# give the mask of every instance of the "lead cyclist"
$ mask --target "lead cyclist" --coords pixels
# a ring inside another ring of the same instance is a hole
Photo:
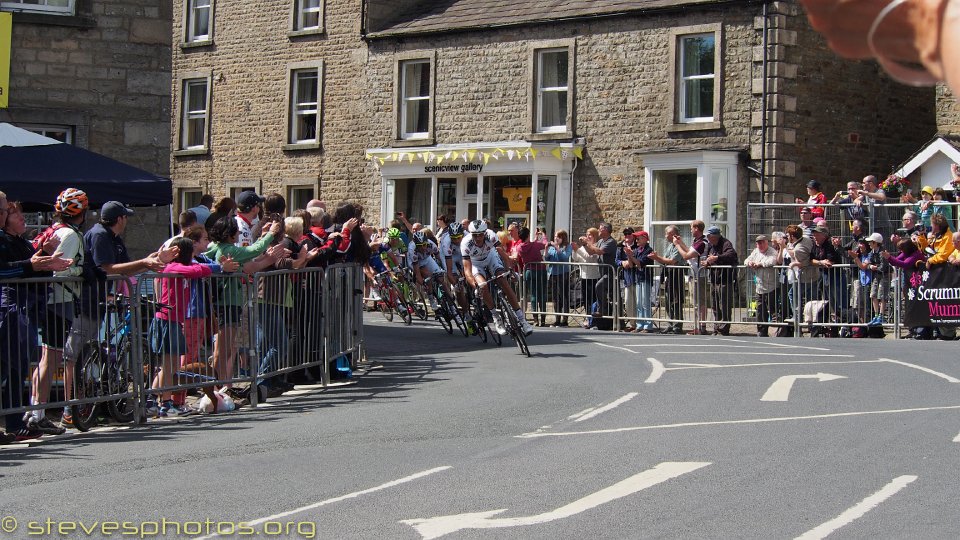
[[[505,278],[503,260],[507,256],[496,234],[487,227],[486,223],[481,220],[474,220],[467,227],[471,235],[462,240],[460,247],[463,259],[465,277],[470,285],[480,289],[485,304],[493,315],[495,330],[501,335],[507,334],[503,321],[494,309],[493,300],[489,287],[482,286],[493,276],[497,276],[497,284],[505,294],[510,305],[514,309],[524,335],[528,336],[533,333],[533,328],[526,320],[515,293]]]

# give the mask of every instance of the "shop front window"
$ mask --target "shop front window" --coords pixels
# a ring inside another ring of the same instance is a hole
[[[437,203],[436,216],[445,216],[450,220],[457,220],[462,216],[457,216],[457,178],[439,178],[437,186]]]

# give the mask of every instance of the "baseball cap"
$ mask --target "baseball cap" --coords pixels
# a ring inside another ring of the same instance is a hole
[[[126,207],[121,203],[117,201],[109,201],[103,205],[100,212],[101,219],[105,221],[112,221],[124,216],[129,216],[134,215],[134,211]]]
[[[236,201],[238,207],[250,209],[256,205],[260,205],[263,203],[264,199],[252,191],[244,191],[237,196]]]
[[[645,231],[638,231],[633,233],[633,236],[636,238],[643,237],[649,239],[649,234]]]
[[[867,242],[872,242],[883,243],[883,238],[881,234],[876,232],[875,232],[866,237]]]
[[[820,190],[821,186],[820,182],[816,180],[811,180],[805,185],[809,188],[812,188],[818,190]]]
[[[767,235],[760,234],[762,235],[758,235],[755,239],[755,242],[758,242],[770,240],[769,239]]]
[[[720,235],[721,233],[720,228],[716,226],[712,226],[708,228],[707,228],[705,232],[706,235]]]
[[[815,232],[825,234],[829,234],[829,230],[828,226],[824,223],[818,223],[814,229],[813,228],[813,232]]]

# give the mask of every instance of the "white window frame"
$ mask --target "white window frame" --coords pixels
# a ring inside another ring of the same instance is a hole
[[[178,117],[177,148],[175,155],[186,155],[198,153],[205,153],[209,150],[210,142],[210,132],[212,99],[212,74],[208,73],[184,74],[180,81],[180,113]],[[188,110],[192,88],[197,88],[201,82],[205,85],[205,109]],[[188,139],[190,134],[189,127],[189,120],[204,119],[202,130],[202,143],[198,145],[188,145]]]
[[[311,63],[310,65],[290,69],[290,94],[288,113],[289,118],[288,125],[288,143],[293,145],[302,144],[315,144],[319,142],[321,127],[320,121],[321,117],[322,85],[322,64]],[[300,100],[298,94],[301,77],[310,75],[316,78],[316,102],[305,102]],[[312,114],[315,118],[315,133],[313,139],[300,139],[298,136],[299,118]]]
[[[404,60],[400,61],[400,77],[398,81],[400,92],[400,110],[399,121],[400,139],[406,140],[430,138],[433,101],[433,87],[434,67],[429,58]],[[428,79],[429,94],[425,96],[406,96],[406,80],[409,66],[426,64],[429,70]],[[409,104],[415,102],[426,102],[428,117],[426,131],[410,132],[406,131]]]
[[[636,156],[643,162],[645,178],[645,201],[652,201],[644,206],[644,225],[646,230],[653,230],[656,225],[677,224],[673,222],[653,222],[654,183],[656,171],[697,170],[697,190],[696,219],[703,220],[708,227],[714,224],[711,217],[713,201],[722,198],[727,200],[727,220],[721,223],[726,225],[725,235],[736,247],[739,211],[737,187],[738,180],[739,156],[738,152],[720,151],[693,151],[685,152],[646,154]],[[725,193],[712,193],[714,173],[725,170],[727,181],[727,189]],[[690,234],[686,228],[680,227],[681,235]]]
[[[185,43],[206,43],[212,41],[214,20],[214,0],[186,0],[185,9],[185,30],[184,28]],[[198,12],[203,10],[207,10],[207,34],[194,34],[195,24]],[[199,6],[198,2],[206,2],[206,6]]]
[[[677,37],[677,92],[679,112],[679,123],[684,124],[691,124],[711,122],[717,117],[717,108],[716,89],[720,82],[717,76],[717,56],[719,52],[717,34],[712,31],[698,34],[685,34]],[[713,38],[713,46],[714,66],[713,73],[684,76],[684,69],[686,58],[685,52],[687,40],[705,37]],[[709,116],[687,116],[686,105],[687,82],[696,80],[713,80],[714,94],[712,101],[713,114]]]
[[[74,127],[67,125],[30,124],[17,124],[17,127],[24,129],[43,136],[60,140],[60,139],[51,135],[58,135],[62,134],[65,144],[74,144]]]
[[[569,105],[569,99],[562,100],[567,106],[567,112],[563,125],[554,125],[546,126],[543,122],[544,100],[545,96],[550,93],[554,93],[558,94],[562,92],[566,93],[568,99],[570,90],[570,70],[569,65],[570,53],[569,49],[565,47],[558,48],[540,49],[536,51],[536,133],[565,133],[569,131],[569,120],[571,112]],[[565,53],[567,57],[568,68],[566,85],[554,87],[545,87],[543,81],[544,64],[543,60],[545,54],[554,54],[556,53]]]
[[[324,24],[324,8],[325,0],[317,0],[317,6],[313,6],[309,7],[305,6],[306,0],[293,0],[292,26],[291,30],[295,32],[313,32],[322,31]],[[305,25],[305,18],[308,13],[317,13],[317,24],[309,26]]]
[[[196,201],[199,201],[203,194],[202,188],[190,186],[192,187],[184,187],[178,188],[179,196],[177,200],[180,204],[178,211],[183,212],[197,205],[186,202],[189,194],[199,194]]]
[[[315,184],[307,183],[290,183],[286,185],[286,200],[288,203],[288,213],[298,209],[305,208],[307,203],[316,197],[317,191]],[[293,193],[299,190],[305,190],[310,192],[310,195],[302,206],[296,204],[296,199]]]
[[[36,4],[28,4],[21,0],[4,0],[0,2],[0,8],[5,8],[12,11],[23,12],[70,16],[75,15],[76,11],[76,0],[67,0],[67,6],[53,6],[47,5],[48,0],[33,0],[39,2]]]

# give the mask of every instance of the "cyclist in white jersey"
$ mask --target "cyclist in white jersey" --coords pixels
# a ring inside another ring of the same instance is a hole
[[[498,285],[505,294],[511,306],[515,311],[525,335],[529,335],[533,332],[533,328],[526,320],[515,293],[505,278],[502,260],[507,256],[496,234],[487,228],[487,224],[480,220],[475,220],[468,225],[470,236],[463,239],[460,246],[463,259],[464,271],[467,280],[474,288],[484,284],[492,277],[501,274],[497,281]],[[488,287],[482,287],[483,301],[493,314],[496,331],[501,335],[505,335],[506,331],[502,321],[494,309],[492,296]]]
[[[440,259],[446,275],[448,286],[454,294],[464,314],[467,322],[472,321],[466,295],[463,288],[459,286],[459,277],[463,275],[463,257],[460,247],[464,234],[463,226],[457,221],[444,228],[440,235]],[[473,330],[473,325],[468,325],[471,330]]]

